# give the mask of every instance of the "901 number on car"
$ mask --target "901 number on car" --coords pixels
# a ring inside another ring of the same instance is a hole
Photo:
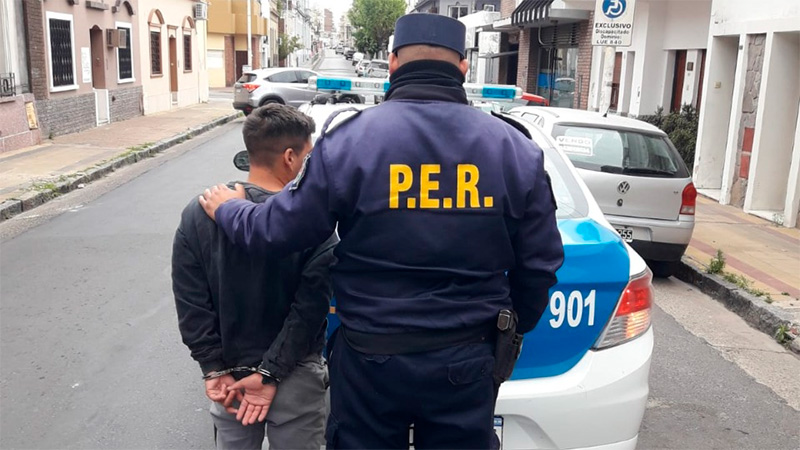
[[[551,295],[549,305],[550,312],[554,316],[549,321],[551,327],[556,329],[561,327],[565,324],[569,327],[574,328],[579,326],[585,322],[587,326],[593,326],[595,318],[595,302],[596,294],[595,290],[591,290],[588,295],[584,297],[580,291],[576,290],[566,295],[564,292],[556,291]]]

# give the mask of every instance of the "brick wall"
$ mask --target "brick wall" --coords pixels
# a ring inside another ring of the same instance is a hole
[[[589,16],[588,21],[580,24],[578,30],[578,39],[579,43],[577,64],[576,81],[576,91],[579,87],[581,91],[574,96],[573,108],[587,110],[588,106],[591,76],[592,54],[593,49],[591,39],[592,38],[593,10]]]
[[[109,91],[110,99],[110,114],[111,122],[116,122],[132,118],[143,114],[143,101],[142,86],[136,86],[128,88],[121,88]]]
[[[37,100],[43,100],[49,98],[48,79],[47,74],[45,37],[43,17],[43,4],[41,0],[23,0],[24,19],[29,62],[31,92],[32,92]]]
[[[67,97],[36,101],[35,106],[37,110],[43,137],[56,136],[81,131],[96,126],[95,96],[91,93],[82,95],[75,95]]]
[[[535,93],[537,81],[539,44],[535,37],[536,29],[527,28],[521,31],[519,37],[519,47],[517,77],[517,86],[521,87],[525,92],[531,93]]]
[[[500,8],[501,16],[504,19],[510,17],[512,13],[516,7],[516,0],[501,0],[500,4]]]
[[[235,72],[235,64],[234,41],[234,36],[225,36],[224,38],[225,84],[227,86],[231,86],[234,84]]]

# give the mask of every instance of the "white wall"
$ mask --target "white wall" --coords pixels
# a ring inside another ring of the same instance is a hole
[[[715,35],[724,35],[748,33],[757,33],[769,31],[788,31],[797,30],[800,22],[800,1],[796,0],[713,0],[711,13],[712,17],[710,28],[710,32]]]
[[[666,1],[666,14],[664,20],[667,25],[665,26],[662,40],[664,49],[697,49],[706,48],[710,24],[711,6],[711,0],[701,0],[687,1]]]

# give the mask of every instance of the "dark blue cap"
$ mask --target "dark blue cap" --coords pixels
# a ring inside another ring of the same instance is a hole
[[[422,13],[412,13],[401,17],[396,21],[392,53],[405,46],[421,44],[448,48],[458,53],[463,59],[465,56],[465,42],[466,28],[464,24],[457,20],[449,17],[436,14]]]

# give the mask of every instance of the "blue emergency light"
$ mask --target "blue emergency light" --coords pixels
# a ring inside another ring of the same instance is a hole
[[[309,88],[318,91],[371,95],[384,95],[390,86],[390,82],[384,79],[368,78],[326,77],[309,77]],[[464,87],[469,100],[494,101],[512,101],[522,97],[522,90],[516,86],[506,85],[492,85],[465,83]]]

